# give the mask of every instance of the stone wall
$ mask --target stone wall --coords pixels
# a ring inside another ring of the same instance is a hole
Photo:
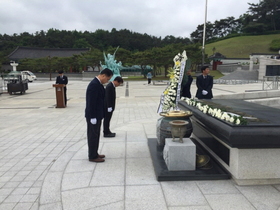
[[[265,56],[261,56],[259,60],[260,65],[259,70],[259,80],[263,80],[263,77],[266,76],[266,69],[267,65],[280,65],[280,59],[275,59],[269,58]]]

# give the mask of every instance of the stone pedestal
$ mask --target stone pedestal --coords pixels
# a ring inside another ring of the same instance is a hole
[[[169,171],[174,171],[191,170],[195,170],[196,162],[196,147],[194,143],[188,138],[183,138],[183,143],[178,142],[174,141],[173,143],[172,138],[166,138],[165,141],[165,146],[163,152],[163,157]]]

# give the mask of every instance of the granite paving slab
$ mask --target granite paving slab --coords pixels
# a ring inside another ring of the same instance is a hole
[[[156,113],[160,97],[166,86],[142,85],[146,82],[129,81],[123,86],[117,87],[117,101],[111,124],[112,131],[117,133],[116,137],[111,139],[100,136],[100,152],[106,154],[106,161],[100,164],[88,162],[87,157],[86,122],[84,118],[85,98],[85,91],[89,81],[83,81],[70,79],[67,93],[69,98],[67,109],[55,109],[55,92],[52,85],[55,81],[38,80],[30,84],[27,93],[23,95],[11,95],[4,93],[0,95],[0,209],[7,210],[25,209],[36,210],[75,210],[79,209],[110,210],[146,209],[177,210],[255,209],[276,209],[280,208],[278,196],[280,191],[279,185],[269,185],[258,188],[254,186],[237,186],[232,180],[202,181],[190,181],[158,182],[155,176],[151,157],[148,146],[148,138],[156,138],[156,122],[160,116]],[[252,90],[261,89],[262,84],[252,84],[231,86],[215,84],[213,89],[214,97],[219,95],[242,94],[243,98],[246,90]],[[195,82],[190,88],[193,95],[196,91]]]

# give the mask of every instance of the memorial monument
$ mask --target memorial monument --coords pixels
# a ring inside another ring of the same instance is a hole
[[[185,51],[181,54],[177,54],[174,58],[174,67],[169,73],[170,81],[168,85],[161,96],[160,104],[158,110],[158,112],[162,117],[158,119],[157,126],[157,139],[148,139],[148,143],[153,162],[155,173],[158,181],[198,180],[221,179],[226,179],[230,178],[229,174],[216,163],[212,162],[210,158],[200,146],[199,147],[192,141],[191,136],[193,130],[190,118],[192,115],[192,111],[182,110],[181,111],[178,105],[180,100],[181,84],[184,73],[187,56]]]
[[[120,76],[121,76],[120,74],[120,70],[123,68],[122,63],[120,60],[118,63],[116,59],[115,61],[115,56],[117,51],[119,47],[118,46],[114,53],[112,56],[109,52],[106,57],[105,51],[104,53],[103,51],[105,65],[102,65],[101,61],[100,60],[100,65],[101,65],[103,69],[108,68],[113,71],[113,75],[110,81],[113,81],[115,77]]]

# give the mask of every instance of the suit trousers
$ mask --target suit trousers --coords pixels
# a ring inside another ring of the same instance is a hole
[[[67,105],[67,97],[66,93],[67,89],[68,88],[64,87],[64,93],[65,105]]]
[[[111,133],[110,128],[110,121],[112,117],[113,112],[106,112],[105,115],[105,117],[103,121],[103,132],[104,134],[108,134]]]
[[[88,147],[88,158],[90,159],[94,159],[98,158],[98,152],[100,136],[101,120],[97,120],[97,122],[94,126],[90,121],[90,119],[86,119],[87,121],[87,129]]]

